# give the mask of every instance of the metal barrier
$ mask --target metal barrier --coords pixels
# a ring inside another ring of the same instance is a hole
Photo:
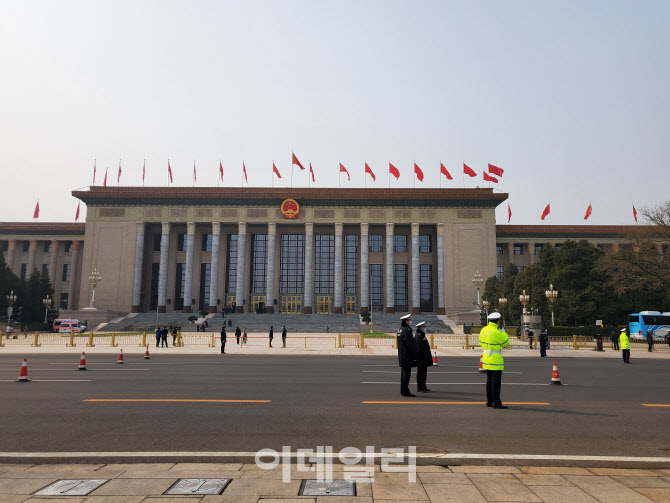
[[[361,334],[363,342],[363,347],[383,347],[396,348],[397,335],[379,336],[365,336],[365,334]]]

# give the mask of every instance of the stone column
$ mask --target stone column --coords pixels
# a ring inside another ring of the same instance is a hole
[[[394,223],[386,223],[386,249],[385,257],[386,279],[385,298],[386,314],[395,314],[394,280],[394,251],[393,247],[394,235]]]
[[[158,312],[162,313],[166,313],[167,282],[168,262],[169,239],[170,235],[170,222],[162,222],[162,232],[160,244],[159,280],[158,283]]]
[[[145,226],[144,222],[137,222],[137,229],[136,244],[134,268],[133,289],[133,298],[131,312],[140,312],[141,308],[141,294],[142,280],[143,260],[144,248]]]
[[[313,223],[305,223],[305,265],[304,278],[305,284],[304,288],[303,309],[303,313],[308,314],[313,313],[314,281],[314,246]]]
[[[184,298],[183,313],[192,313],[192,294],[193,278],[194,256],[195,232],[195,222],[187,222],[187,233],[185,237],[186,254],[185,263],[185,275]]]
[[[52,287],[55,291],[55,286],[57,278],[57,274],[56,270],[57,264],[57,255],[60,241],[56,240],[51,240],[51,248],[49,270],[49,274]],[[54,303],[56,302],[54,299]]]
[[[445,284],[444,273],[444,224],[438,222],[437,227],[437,283],[438,305],[437,314],[445,315],[446,313]]]
[[[343,223],[335,223],[335,227],[334,250],[335,254],[334,275],[334,299],[333,314],[343,314],[343,240]]]
[[[612,244],[612,249],[613,253],[618,253],[619,249],[619,243],[615,243],[617,242],[613,243]]]
[[[15,267],[14,269],[14,264],[16,245],[17,241],[13,239],[14,240],[9,240],[8,244],[7,263],[8,266],[11,271],[16,274]]]
[[[412,297],[411,314],[421,314],[420,301],[420,271],[419,248],[419,223],[411,223],[411,265],[412,287]]]
[[[211,313],[216,313],[218,309],[218,305],[217,301],[218,297],[218,281],[219,259],[220,235],[220,222],[212,222],[212,246],[211,257],[210,280],[210,298],[208,311]]]
[[[369,228],[369,223],[360,223],[361,230],[360,245],[360,297],[359,302],[360,308],[360,312],[365,312],[370,310],[369,302],[369,240],[368,236]]]
[[[31,240],[29,247],[29,254],[27,268],[26,279],[29,277],[35,267],[36,254],[38,241],[36,240]]]
[[[238,245],[237,260],[236,283],[236,304],[235,313],[245,313],[245,287],[244,283],[245,275],[246,236],[246,222],[238,222]]]
[[[266,289],[266,304],[265,309],[266,313],[274,313],[275,285],[275,265],[276,243],[276,234],[277,224],[274,222],[268,222],[267,262]]]
[[[529,262],[530,264],[534,264],[536,260],[535,251],[535,243],[528,243],[527,247],[528,247]]]
[[[73,248],[71,264],[71,274],[69,287],[68,294],[68,304],[67,306],[68,310],[76,310],[77,306],[75,303],[75,298],[77,291],[77,286],[78,280],[77,276],[79,256],[79,252],[81,241],[73,241]]]
[[[514,257],[514,243],[507,243],[508,257],[508,261],[509,263],[513,263]]]

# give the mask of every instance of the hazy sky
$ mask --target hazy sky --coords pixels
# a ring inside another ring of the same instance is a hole
[[[289,186],[292,149],[306,167],[312,161],[318,187],[338,186],[338,161],[350,169],[351,183],[343,174],[342,186],[363,187],[365,159],[378,177],[367,186],[388,187],[388,160],[401,170],[400,180],[390,182],[394,191],[414,186],[413,160],[424,170],[425,180],[416,187],[440,187],[439,162],[443,161],[455,180],[442,179],[442,187],[462,187],[462,161],[480,174],[489,161],[506,170],[497,188],[510,194],[513,224],[538,224],[543,207],[551,201],[552,224],[581,224],[590,201],[595,224],[633,224],[631,201],[639,208],[670,199],[670,3],[666,1],[333,1],[201,2],[135,1],[0,1],[0,172],[1,176],[0,221],[29,221],[39,197],[42,221],[73,221],[77,203],[70,191],[91,185],[95,158],[99,186],[109,166],[108,185],[116,185],[119,158],[122,166],[121,185],[141,185],[142,162],[146,159],[147,185],[165,185],[169,158],[176,186],[191,186],[195,159],[199,186],[217,186],[219,160],[225,172],[223,185],[240,186],[244,159],[252,186],[270,186],[273,159],[284,176],[274,186]],[[294,170],[293,186],[307,186],[307,173]],[[507,205],[497,208],[498,223],[507,223]],[[464,186],[485,185],[479,177]]]

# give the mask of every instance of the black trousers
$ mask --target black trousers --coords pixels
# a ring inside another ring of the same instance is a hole
[[[546,357],[546,354],[547,348],[545,344],[541,344],[540,347],[541,357]]]
[[[221,352],[222,354],[225,353],[225,348],[226,342],[225,340],[221,342]]]
[[[630,349],[623,349],[622,352],[623,359],[624,363],[628,363],[630,360]]]
[[[486,386],[487,396],[487,405],[502,405],[501,398],[500,399],[502,376],[502,370],[486,370],[487,378]]]
[[[427,366],[420,364],[417,369],[417,373],[416,377],[417,387],[418,390],[423,390],[427,389],[426,383],[427,377]]]
[[[156,347],[159,347],[161,339],[161,336],[156,336]]]
[[[401,367],[401,387],[400,385],[401,394],[409,394],[410,392],[409,388],[409,384],[411,377],[411,367]]]
[[[652,350],[654,342],[652,341],[648,341],[648,352],[652,352]]]
[[[617,351],[619,351],[620,350],[619,345],[619,341],[615,339],[612,340],[613,344],[613,349]]]
[[[168,347],[167,336],[163,336],[161,340],[161,346],[162,348],[164,343],[165,347]]]
[[[239,346],[240,340],[240,336],[236,336],[236,342]]]

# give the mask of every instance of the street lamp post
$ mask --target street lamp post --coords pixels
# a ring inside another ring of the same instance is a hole
[[[45,308],[45,315],[44,324],[48,323],[47,322],[47,319],[48,311],[52,303],[52,299],[51,299],[48,294],[44,300],[43,298],[43,305]]]
[[[90,305],[90,308],[95,309],[95,292],[98,285],[101,281],[101,276],[97,271],[96,267],[89,277],[89,281],[92,287],[92,297]]]
[[[10,294],[6,295],[7,300],[9,305],[7,309],[8,319],[7,326],[7,330],[8,334],[11,329],[11,318],[13,311],[13,304],[16,302],[17,298],[13,291],[11,289]]]
[[[530,298],[530,296],[526,294],[525,289],[524,289],[519,297],[519,301],[522,303],[523,307],[523,311],[522,316],[521,325],[523,328],[524,322],[523,318],[527,313],[526,307],[529,302]]]
[[[553,284],[550,284],[550,289],[545,291],[546,298],[547,298],[550,304],[551,308],[552,328],[554,325],[554,313],[553,304],[558,295],[558,290],[554,290],[553,288]]]
[[[507,300],[505,297],[502,297],[498,299],[501,311],[501,315],[502,317],[502,312],[504,309],[508,301]],[[504,326],[504,322],[503,324],[504,319],[501,319],[501,326]]]
[[[488,316],[488,310],[490,306],[490,302],[487,300],[482,300],[482,306],[484,310],[486,318],[486,321],[482,320],[482,327],[486,322],[487,324]]]
[[[480,301],[480,293],[481,285],[482,285],[484,281],[480,273],[477,271],[472,280],[474,286],[475,286],[477,293],[477,306],[479,307],[481,306]]]

